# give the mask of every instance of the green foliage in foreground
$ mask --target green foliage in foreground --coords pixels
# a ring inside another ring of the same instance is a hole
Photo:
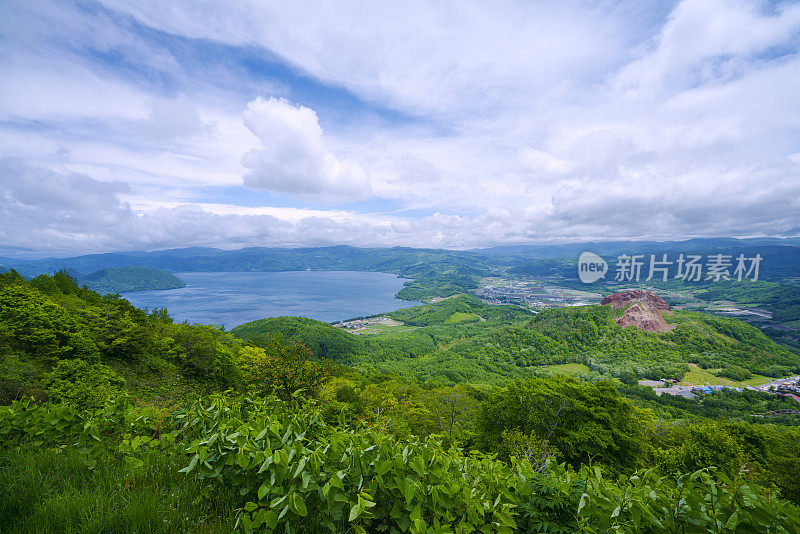
[[[202,494],[205,505],[186,515],[201,518],[211,510],[219,510],[223,524],[227,513],[218,509],[224,502],[238,511],[237,528],[243,532],[519,532],[797,532],[800,527],[800,510],[738,476],[730,477],[707,468],[668,479],[650,470],[610,480],[599,468],[582,467],[578,472],[549,462],[539,471],[527,459],[502,462],[491,456],[444,448],[436,438],[401,440],[382,432],[365,429],[346,430],[327,425],[315,407],[268,398],[214,396],[201,399],[187,409],[168,413],[133,408],[123,401],[113,402],[101,410],[85,411],[62,405],[36,405],[26,402],[0,408],[0,477],[9,482],[53,476],[61,483],[76,478],[75,474],[33,473],[24,458],[34,452],[55,465],[50,451],[63,451],[75,472],[74,458],[79,457],[88,469],[83,476],[97,482],[95,493],[84,483],[85,500],[74,505],[91,508],[93,499],[100,500],[109,471],[127,470],[129,482],[151,479],[156,483],[148,496],[139,488],[140,508],[167,519],[175,515],[156,503],[164,488],[174,487],[182,497]],[[41,502],[24,494],[3,502],[4,525],[42,522]],[[92,514],[71,514],[73,531],[91,530]],[[177,483],[165,469],[181,463],[185,481]],[[113,530],[136,531],[132,523],[121,522]],[[25,500],[39,503],[32,511],[23,507]],[[133,512],[123,507],[115,512],[122,517]],[[155,470],[153,453],[162,457]],[[180,530],[158,526],[155,531]],[[8,473],[15,466],[23,475]],[[183,528],[196,531],[189,523]]]
[[[202,485],[187,482],[183,474],[179,473],[181,458],[154,450],[141,453],[142,467],[133,471],[113,453],[98,454],[94,468],[87,465],[85,455],[74,449],[34,448],[0,449],[0,532],[26,534],[97,533],[161,533],[190,532],[212,534],[228,534],[232,532],[236,519],[234,495],[220,493],[211,498],[201,499]]]
[[[468,296],[398,312],[411,324],[373,336],[355,336],[314,320],[281,318],[252,324],[246,342],[212,326],[174,324],[162,309],[148,315],[115,296],[100,297],[62,274],[28,282],[11,272],[0,276],[0,391],[5,402],[31,396],[64,404],[16,403],[0,409],[0,476],[13,486],[50,476],[57,487],[52,492],[16,491],[20,498],[2,510],[0,529],[11,524],[24,531],[179,531],[176,520],[182,513],[192,530],[247,529],[264,530],[274,521],[295,531],[439,531],[664,532],[797,531],[797,508],[777,497],[800,502],[800,468],[795,447],[800,429],[773,425],[750,414],[781,408],[779,401],[764,394],[676,401],[654,400],[632,386],[555,377],[513,381],[537,371],[523,366],[529,359],[590,354],[594,369],[607,364],[614,375],[625,361],[651,371],[653,365],[695,358],[739,373],[773,354],[771,342],[745,324],[698,314],[675,314],[676,329],[664,336],[614,326],[612,310],[597,306],[531,316],[520,308],[488,306]],[[121,389],[145,400],[188,403],[187,386],[198,392],[231,388],[280,398],[216,396],[162,412],[116,400]],[[310,348],[320,356],[352,360],[353,365],[404,369],[426,383],[335,368],[307,362]],[[501,377],[506,387],[446,387],[450,382],[493,382]],[[143,380],[156,380],[158,395],[141,396]],[[320,405],[301,404],[296,392],[302,389]],[[48,512],[64,515],[68,522],[46,522]],[[29,458],[40,459],[46,471],[35,472]],[[718,416],[736,417],[738,421],[703,419]],[[112,509],[114,497],[127,503]],[[117,519],[102,523],[103,513]]]
[[[6,404],[15,399],[28,397],[77,400],[85,396],[87,405],[101,405],[121,387],[120,373],[132,390],[141,382],[160,382],[157,393],[169,396],[179,396],[186,389],[205,391],[235,387],[241,383],[241,376],[236,362],[243,343],[218,328],[206,325],[174,324],[165,310],[142,311],[117,295],[102,295],[77,285],[74,279],[60,272],[51,277],[43,275],[29,281],[12,271],[0,275],[0,403]]]

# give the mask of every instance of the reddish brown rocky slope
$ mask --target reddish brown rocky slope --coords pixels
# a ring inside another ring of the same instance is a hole
[[[624,291],[607,296],[603,299],[601,304],[608,305],[613,309],[625,309],[623,314],[615,318],[615,323],[623,327],[634,326],[641,330],[652,332],[666,332],[675,327],[666,323],[663,315],[673,315],[670,307],[662,298],[649,291],[636,289],[638,290]]]

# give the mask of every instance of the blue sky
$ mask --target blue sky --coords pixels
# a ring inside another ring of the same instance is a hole
[[[70,253],[194,246],[400,245],[463,248],[514,243],[548,243],[619,239],[671,239],[701,236],[795,236],[800,227],[800,3],[745,0],[472,2],[328,2],[96,1],[75,1],[0,1],[0,253]]]

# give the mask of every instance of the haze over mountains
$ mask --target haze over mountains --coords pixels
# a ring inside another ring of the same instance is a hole
[[[380,248],[366,248],[346,246],[291,248],[252,247],[232,250],[204,247],[194,247],[153,251],[138,251],[92,254],[70,257],[27,260],[0,257],[0,268],[13,268],[26,275],[33,275],[57,271],[61,269],[74,269],[83,273],[114,267],[147,266],[174,272],[199,271],[232,271],[247,270],[270,271],[299,270],[369,270],[397,272],[411,270],[422,261],[430,266],[444,262],[464,268],[477,268],[484,264],[515,265],[522,259],[563,258],[573,260],[583,251],[593,251],[611,258],[619,254],[706,253],[722,252],[726,254],[760,252],[770,258],[763,263],[766,270],[777,268],[800,272],[800,238],[758,238],[748,239],[720,238],[708,239],[704,238],[681,241],[618,241],[578,243],[562,245],[524,245],[495,247],[462,251],[439,249],[418,249],[406,247]],[[780,265],[770,264],[770,260],[777,261]]]

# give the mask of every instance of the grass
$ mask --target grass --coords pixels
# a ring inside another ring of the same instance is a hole
[[[725,378],[719,377],[708,371],[701,369],[695,364],[690,363],[689,366],[690,369],[683,378],[681,382],[694,385],[703,385],[707,384],[712,385],[726,385],[730,386],[739,385],[735,381]]]
[[[215,491],[212,499],[201,499],[202,484],[178,472],[180,459],[161,456],[156,452],[144,457],[145,466],[136,473],[128,472],[123,462],[114,457],[100,458],[94,469],[89,469],[75,450],[25,449],[0,451],[0,533],[164,533],[197,532],[211,534],[233,532],[236,503],[234,497],[226,492]]]
[[[754,377],[750,379],[743,381],[742,384],[752,386],[756,386],[760,385],[765,384],[775,379],[771,377],[768,377],[760,375],[754,375]]]
[[[445,324],[456,324],[472,322],[479,321],[480,317],[473,313],[455,312],[446,319]]]
[[[565,374],[584,374],[589,372],[590,370],[586,365],[578,363],[569,363],[567,364],[563,364],[540,366],[539,368],[546,371],[557,372],[561,372]]]
[[[377,323],[373,323],[364,333],[376,334],[387,333],[393,333],[391,334],[406,332],[414,330],[420,327],[412,326],[401,323],[397,325],[389,325]]]
[[[755,375],[751,378],[741,382],[718,376],[710,371],[699,368],[695,363],[688,364],[690,369],[682,380],[683,383],[695,385],[722,385],[736,387],[762,385],[774,379],[760,375]]]

